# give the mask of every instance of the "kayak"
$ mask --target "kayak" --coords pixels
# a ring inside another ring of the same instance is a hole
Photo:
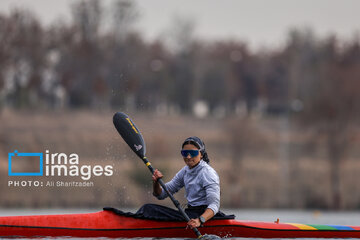
[[[121,238],[194,238],[197,237],[192,230],[185,228],[186,223],[177,221],[161,221],[145,219],[141,219],[119,214],[115,211],[109,209],[98,212],[79,214],[45,215],[23,216],[10,216],[0,217],[0,237],[98,237]],[[231,219],[226,219],[222,220],[211,220],[205,223],[203,227],[198,228],[202,234],[216,235],[220,237],[231,238],[237,237],[260,238],[360,238],[360,226],[320,225],[311,225],[291,223],[248,221]]]

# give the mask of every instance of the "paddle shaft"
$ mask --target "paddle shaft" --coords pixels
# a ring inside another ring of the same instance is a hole
[[[190,219],[186,213],[181,207],[179,201],[176,200],[172,194],[167,188],[162,179],[157,179],[158,182],[166,193],[185,219],[188,223],[190,220]],[[151,164],[147,159],[146,157],[142,158],[142,159],[144,163],[148,168],[152,174],[154,173],[154,169]],[[193,228],[193,230],[196,234],[198,238],[201,238],[202,236],[198,229],[197,228]]]

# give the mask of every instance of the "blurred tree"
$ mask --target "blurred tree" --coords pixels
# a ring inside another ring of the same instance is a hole
[[[7,21],[6,16],[4,16],[0,14],[0,66],[4,69],[5,65],[6,67],[7,51],[9,50],[7,47],[6,43],[7,35],[5,34],[1,34],[6,32],[6,23]],[[0,73],[0,115],[6,98],[5,82],[3,74],[3,69]]]
[[[34,107],[40,107],[41,93],[42,93],[40,71],[43,67],[44,63],[43,54],[44,56],[44,32],[38,20],[31,12],[17,9],[12,11],[8,17],[2,17],[0,31],[2,32],[1,37],[1,46],[0,60],[2,67],[1,78],[4,82],[4,92],[1,94],[6,96],[9,102],[16,108]]]
[[[276,115],[283,114],[287,113],[289,109],[289,95],[288,97],[289,91],[288,68],[288,64],[286,61],[286,55],[285,57],[282,52],[278,55],[271,56],[269,62],[272,62],[267,66],[268,70],[265,77],[265,84],[267,103],[267,113]]]
[[[259,96],[259,84],[258,82],[260,77],[259,75],[260,69],[257,57],[250,53],[247,47],[244,43],[237,43],[229,52],[229,57],[232,63],[232,70],[236,82],[235,87],[237,95],[236,99],[236,103],[239,104],[239,102],[245,102],[246,108],[246,114],[250,115],[256,106]],[[231,89],[231,84],[228,88]]]
[[[146,50],[146,54],[143,53],[142,60],[143,58],[145,62],[141,77],[142,83],[139,87],[138,100],[138,104],[142,106],[142,110],[157,110],[158,113],[163,114],[168,114],[170,110],[169,109],[169,92],[172,85],[169,74],[169,62],[171,58],[171,55],[165,47],[161,41],[156,41],[148,46]]]
[[[202,61],[205,62],[202,85],[202,89],[208,90],[201,93],[206,95],[205,99],[210,105],[211,110],[224,108],[227,115],[238,111],[239,106],[244,105],[246,106],[246,113],[251,113],[252,109],[256,106],[256,102],[258,97],[258,84],[257,82],[259,78],[257,62],[256,58],[249,51],[244,43],[237,41],[219,41],[205,48],[206,56]],[[215,78],[218,80],[209,85],[210,78]]]
[[[62,76],[63,81],[66,81],[67,88],[69,92],[69,102],[72,107],[88,107],[93,106],[96,101],[96,97],[99,97],[106,90],[103,73],[104,59],[102,45],[100,44],[101,40],[100,28],[102,20],[103,9],[98,0],[93,0],[89,1],[83,1],[73,4],[72,8],[73,18],[73,26],[62,33],[69,34],[67,39],[71,41],[69,42],[58,43],[63,46],[65,54],[61,54],[60,65],[67,69],[63,72],[67,74]]]
[[[137,8],[134,2],[126,0],[120,0],[118,1],[114,1],[111,7],[111,15],[110,13],[112,23],[109,36],[105,41],[107,62],[106,70],[106,78],[112,91],[110,101],[111,106],[125,106],[129,110],[133,110],[136,105],[136,95],[139,90],[139,85],[140,77],[137,75],[144,73],[143,71],[139,71],[139,69],[143,69],[143,65],[146,58],[146,48],[144,48],[144,43],[140,35],[134,32],[132,28],[138,17],[138,13]]]
[[[189,113],[191,112],[191,108],[194,101],[194,89],[192,88],[194,80],[194,74],[193,70],[194,62],[193,55],[184,53],[176,56],[176,58],[171,62],[170,67],[170,73],[172,78],[171,81],[173,81],[171,89],[169,93],[171,101],[171,103],[179,107],[182,112]]]
[[[114,1],[111,8],[112,10],[113,21],[113,25],[112,29],[114,34],[118,41],[120,41],[124,40],[127,35],[132,31],[132,27],[134,23],[138,20],[139,15],[136,4],[134,1],[126,0],[118,0]]]
[[[234,110],[236,101],[239,97],[239,86],[235,76],[232,70],[231,52],[237,49],[239,47],[234,42],[220,41],[211,45],[205,49],[204,67],[201,84],[201,96],[209,105],[211,112],[219,116],[223,115]]]
[[[110,41],[107,47],[108,54],[107,79],[112,90],[111,103],[112,106],[125,106],[127,110],[136,110],[140,88],[145,80],[146,82],[146,70],[149,59],[146,46],[141,37],[136,32],[128,35],[122,43],[114,41]]]
[[[75,44],[77,36],[77,30],[72,26],[68,26],[64,23],[58,23],[48,30],[48,47],[49,51],[53,52],[57,57],[56,62],[53,67],[54,73],[56,80],[52,83],[57,86],[64,91],[64,95],[62,100],[64,105],[67,107],[72,107],[69,99],[74,87],[73,87],[76,73],[74,67],[78,66],[76,64],[77,59],[74,55]]]
[[[172,104],[178,106],[182,112],[190,113],[193,104],[196,98],[196,92],[193,87],[197,80],[195,77],[195,71],[197,50],[195,40],[194,38],[195,24],[191,19],[187,19],[179,17],[175,18],[169,34],[172,41],[172,50],[175,51],[175,55],[169,66],[170,70],[172,85],[169,94],[169,98]]]
[[[95,42],[99,36],[99,32],[102,21],[103,10],[99,0],[90,0],[88,1],[82,1],[73,4],[72,9],[72,14],[74,25],[79,31],[79,39],[85,43],[91,42]]]
[[[205,74],[203,78],[201,95],[200,95],[208,104],[211,112],[214,112],[215,108],[220,106],[224,107],[225,103],[226,90],[225,81],[221,80],[223,79],[223,75],[221,71],[217,68],[210,68]]]

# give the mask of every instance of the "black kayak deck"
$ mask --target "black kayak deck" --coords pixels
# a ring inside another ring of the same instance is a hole
[[[135,213],[129,212],[125,212],[115,208],[109,207],[104,207],[103,210],[106,211],[110,211],[118,215],[130,217],[138,219],[143,219],[161,221],[185,221],[185,220],[179,211],[174,209],[159,205],[155,204],[145,204]],[[184,210],[188,214],[189,218],[196,218],[200,216],[204,212],[206,207],[202,207],[198,208],[194,207],[192,208],[188,208]],[[217,220],[230,219],[235,219],[235,215],[228,215],[220,211],[211,219]]]

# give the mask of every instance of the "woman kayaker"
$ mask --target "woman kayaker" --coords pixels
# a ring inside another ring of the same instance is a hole
[[[166,186],[171,193],[176,193],[183,187],[185,187],[187,202],[188,200],[188,208],[184,209],[191,219],[187,224],[188,227],[192,228],[200,226],[217,214],[224,215],[223,213],[219,213],[220,201],[220,184],[219,177],[215,170],[209,165],[209,159],[206,151],[204,142],[199,138],[194,136],[186,139],[182,145],[181,154],[186,165],[178,172],[170,182],[166,183]],[[164,176],[160,171],[156,169],[152,177],[153,181],[153,194],[160,200],[167,198],[167,194],[157,181]]]

